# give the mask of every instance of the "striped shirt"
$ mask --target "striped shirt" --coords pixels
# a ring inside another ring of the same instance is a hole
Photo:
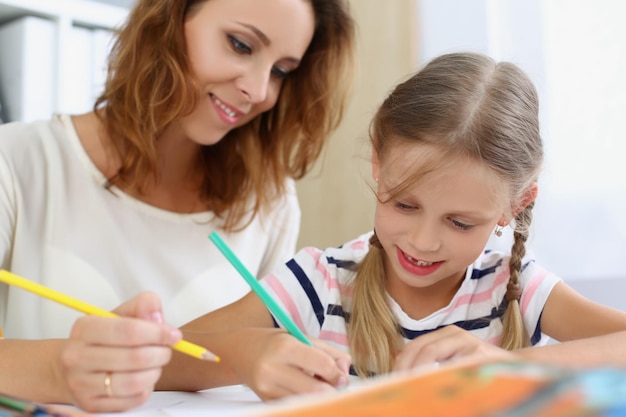
[[[370,232],[337,248],[321,250],[309,247],[301,250],[288,262],[263,279],[261,283],[308,337],[319,339],[344,351],[348,351],[347,326],[351,302],[351,284],[356,273],[350,268],[360,262],[368,251]],[[426,317],[418,320],[411,319],[388,294],[389,305],[403,331],[406,342],[424,334],[452,324],[467,330],[483,340],[498,346],[502,331],[502,317],[508,304],[504,297],[509,276],[508,255],[493,251],[485,251],[468,269],[463,283],[449,304]],[[546,301],[553,287],[561,279],[530,260],[524,260],[520,283],[523,289],[520,305],[525,325],[533,345],[545,344],[550,339],[541,332],[540,319]]]

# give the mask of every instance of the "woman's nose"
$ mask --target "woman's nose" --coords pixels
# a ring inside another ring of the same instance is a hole
[[[238,86],[241,92],[253,103],[259,103],[264,101],[267,99],[270,82],[271,72],[268,70],[256,69],[240,77]]]

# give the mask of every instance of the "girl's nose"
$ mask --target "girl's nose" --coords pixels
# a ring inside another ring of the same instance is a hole
[[[439,250],[441,246],[441,230],[433,224],[423,220],[416,223],[411,229],[409,239],[414,248],[420,252],[433,252]]]

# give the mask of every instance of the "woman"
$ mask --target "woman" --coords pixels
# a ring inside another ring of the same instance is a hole
[[[77,315],[66,308],[0,284],[0,324],[6,336],[0,343],[0,391],[48,402],[70,402],[86,408],[108,411],[127,408],[143,402],[149,393],[132,391],[133,382],[156,381],[171,354],[167,341],[181,337],[176,328],[162,324],[164,315],[175,326],[237,299],[248,291],[246,284],[208,241],[208,234],[219,229],[254,274],[262,276],[294,252],[300,215],[292,179],[301,178],[319,155],[325,140],[341,119],[346,89],[343,81],[351,70],[355,27],[343,0],[139,0],[114,43],[105,90],[90,113],[76,116],[59,115],[46,122],[4,125],[0,129],[0,254],[2,268],[107,309],[143,290],[154,290],[164,303],[146,311],[128,314],[161,323],[158,327],[136,320],[79,319],[71,330],[72,340],[63,340]],[[166,339],[160,347],[142,345],[141,326],[157,327]],[[102,384],[108,371],[116,371],[116,387],[128,385],[123,397],[108,398]],[[99,388],[100,400],[75,390],[92,385]],[[135,372],[139,358],[149,358],[152,370]],[[102,356],[111,359],[113,369],[103,368]],[[138,344],[129,350],[118,345]]]

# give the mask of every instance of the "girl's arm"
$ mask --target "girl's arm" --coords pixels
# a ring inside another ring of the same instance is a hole
[[[558,282],[550,293],[542,313],[541,326],[543,333],[560,342],[596,336],[619,331],[626,330],[626,313],[594,302],[584,297],[563,282]]]
[[[514,352],[523,359],[563,366],[581,368],[603,366],[615,366],[623,368],[626,364],[626,331],[621,331],[583,339],[574,340],[538,347],[531,347]]]
[[[174,351],[172,360],[164,369],[161,379],[157,385],[158,390],[183,390],[194,391],[219,386],[243,383],[249,385],[263,400],[272,399],[298,393],[326,391],[347,384],[350,361],[349,355],[321,343],[315,343],[315,347],[305,345],[283,330],[274,328],[272,317],[266,307],[256,294],[251,292],[237,302],[205,315],[182,327],[185,339],[206,347],[221,358],[220,363],[200,362]]]
[[[547,360],[551,362],[576,366],[619,365],[626,366],[626,354],[621,347],[626,346],[626,313],[616,309],[596,303],[584,297],[563,282],[558,282],[550,293],[542,314],[541,323],[542,331],[552,338],[562,343],[547,346],[526,349],[519,351],[524,357]]]
[[[603,366],[626,366],[626,323],[626,313],[591,301],[583,297],[564,283],[559,281],[552,290],[542,313],[541,326],[543,332],[561,343],[546,346],[534,347],[508,352],[479,339],[470,333],[452,325],[419,337],[407,344],[396,358],[394,369],[402,370],[437,362],[455,361],[461,358],[481,360],[498,360],[519,358],[573,367]]]

